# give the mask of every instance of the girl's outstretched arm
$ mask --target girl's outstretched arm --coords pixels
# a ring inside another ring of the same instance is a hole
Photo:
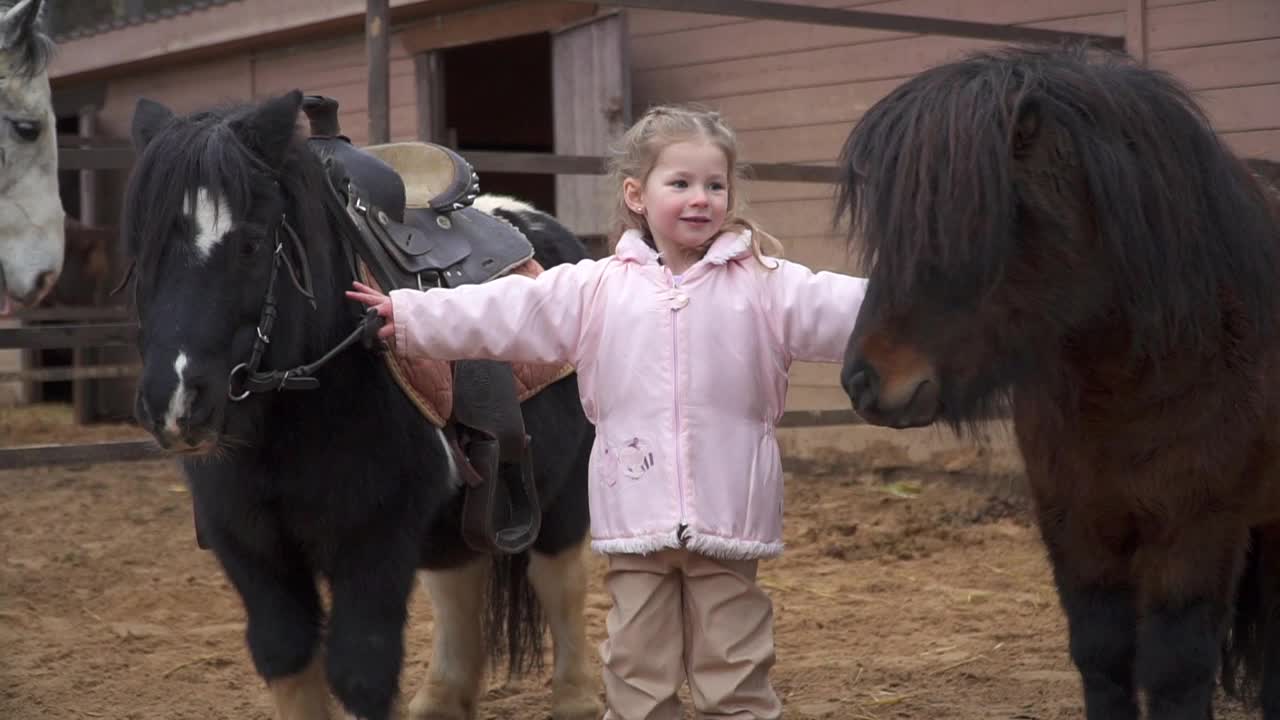
[[[813,362],[841,362],[865,294],[867,281],[863,278],[827,271],[815,272],[800,264],[783,260],[775,270],[765,272],[766,296],[770,314],[785,350],[794,360]]]
[[[516,362],[577,362],[577,351],[586,311],[595,292],[605,262],[585,260],[575,264],[558,265],[533,278],[521,275],[510,275],[478,285],[422,291],[398,289],[386,296],[360,286],[346,296],[376,308],[387,321],[379,336],[391,337],[396,353],[406,356],[424,356],[441,360],[480,358]]]

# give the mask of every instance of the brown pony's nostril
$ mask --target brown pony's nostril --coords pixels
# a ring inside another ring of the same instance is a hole
[[[872,407],[876,404],[879,381],[878,375],[872,367],[864,365],[845,378],[845,390],[857,410],[862,411]]]

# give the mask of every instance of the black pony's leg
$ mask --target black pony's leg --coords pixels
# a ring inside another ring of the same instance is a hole
[[[327,676],[333,692],[349,713],[362,720],[387,720],[391,717],[397,696],[404,651],[404,627],[407,620],[407,603],[412,587],[417,557],[416,537],[393,517],[382,520],[377,531],[363,537],[346,540],[337,548],[331,573],[332,605],[327,644]]]
[[[1230,517],[1211,515],[1179,522],[1171,542],[1149,544],[1140,549],[1135,563],[1141,582],[1143,619],[1140,625],[1137,681],[1148,696],[1148,714],[1152,720],[1207,720],[1213,717],[1212,706],[1220,658],[1236,584],[1247,544],[1247,529]]]
[[[545,613],[554,645],[551,720],[593,720],[601,715],[597,686],[587,643],[585,610],[588,579],[585,551],[589,531],[588,470],[594,429],[582,414],[575,378],[566,378],[524,404],[526,422],[533,435],[536,473],[545,498],[541,531],[530,552],[528,578]]]
[[[1137,720],[1139,713],[1135,692],[1134,663],[1136,648],[1136,598],[1127,578],[1128,557],[1122,548],[1107,547],[1098,541],[1095,527],[1080,512],[1051,510],[1041,498],[1037,504],[1041,532],[1047,548],[1060,600],[1068,622],[1070,656],[1082,677],[1086,720]]]
[[[260,516],[249,537],[234,535],[230,529],[205,521],[204,531],[211,548],[242,599],[247,615],[246,640],[256,671],[268,684],[273,696],[277,717],[281,720],[308,720],[328,718],[328,692],[323,675],[320,671],[318,646],[323,612],[312,571],[298,554],[288,551],[288,546],[275,528]]]

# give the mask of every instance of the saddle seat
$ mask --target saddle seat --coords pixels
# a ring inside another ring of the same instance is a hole
[[[347,253],[355,276],[386,293],[399,288],[425,289],[483,283],[516,271],[534,276],[542,269],[533,258],[533,247],[520,230],[503,219],[470,207],[479,192],[479,177],[463,157],[447,147],[421,142],[389,143],[357,149],[339,129],[335,99],[308,95],[302,104],[312,126],[308,144],[325,165],[330,190],[345,209],[354,231]],[[541,511],[520,402],[573,372],[572,366],[519,366],[474,359],[447,363],[422,358],[408,359],[384,352],[385,362],[393,378],[428,421],[441,429],[465,493],[462,522],[463,538],[475,551],[516,553],[531,545],[540,531]]]

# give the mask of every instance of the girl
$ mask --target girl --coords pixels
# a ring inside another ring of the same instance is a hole
[[[839,362],[863,298],[866,281],[766,256],[761,244],[777,242],[737,214],[736,137],[715,113],[660,106],[649,111],[625,134],[614,159],[620,224],[625,228],[612,257],[551,268],[535,279],[516,275],[453,290],[393,291],[389,298],[360,284],[347,296],[376,308],[387,321],[380,333],[399,353],[445,359],[476,358],[545,363],[570,361],[576,366],[584,410],[598,431],[590,466],[591,547],[609,558],[605,582],[613,601],[602,649],[608,720],[679,719],[678,690],[687,678],[699,716],[779,719],[782,706],[767,677],[774,660],[771,600],[756,583],[757,561],[781,553],[782,475],[775,426],[783,412],[791,361]]]

